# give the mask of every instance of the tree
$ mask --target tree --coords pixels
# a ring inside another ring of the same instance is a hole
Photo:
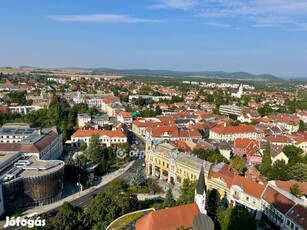
[[[161,115],[162,114],[162,110],[161,110],[160,106],[156,106],[155,111],[155,115],[158,116],[156,115]]]
[[[279,160],[275,161],[272,167],[268,173],[268,179],[271,180],[280,180],[285,181],[289,179],[289,176],[287,168],[288,168],[285,161],[283,160]]]
[[[266,104],[264,106],[258,109],[258,113],[259,112],[261,116],[265,116],[269,114],[273,113],[273,111],[274,111],[270,105]]]
[[[302,163],[298,163],[289,168],[291,169],[289,170],[290,178],[297,181],[307,181],[307,164]]]
[[[305,125],[303,121],[301,120],[300,119],[299,127],[298,131],[300,132],[304,132],[305,129]]]
[[[113,202],[111,198],[110,198],[104,193],[100,193],[100,192],[96,194],[96,195],[92,200],[88,207],[87,207],[86,211],[90,216],[94,223],[94,226],[98,227],[102,226],[104,227],[100,229],[106,229],[107,226],[116,218],[120,215],[120,208]]]
[[[173,194],[171,188],[169,188],[166,193],[166,197],[165,197],[163,205],[165,206],[163,207],[171,207],[175,205],[176,203],[175,198],[174,200]]]
[[[214,219],[216,219],[218,210],[218,207],[221,206],[221,201],[219,192],[215,189],[211,189],[213,190],[208,190],[207,195],[207,200],[206,209],[208,210],[208,214]]]
[[[290,193],[298,198],[300,198],[302,195],[302,191],[299,186],[298,184],[293,184],[290,188]]]
[[[90,141],[89,145],[85,152],[85,153],[88,157],[90,159],[96,163],[97,163],[103,158],[102,154],[103,150],[101,144],[101,140],[100,140],[98,135],[92,135]]]
[[[304,153],[303,149],[300,148],[293,145],[287,145],[285,146],[284,146],[282,150],[288,158],[292,158],[296,156],[300,155]]]
[[[30,227],[28,226],[24,229],[27,230],[52,230],[55,228],[51,225],[53,224],[48,219],[48,217],[46,213],[42,213],[40,216],[40,220],[45,220],[45,226],[41,227],[42,226],[38,226]],[[34,220],[38,219],[38,216],[34,216],[34,217],[30,218]]]
[[[211,162],[212,163],[218,163],[223,162],[227,163],[229,161],[221,154],[214,154],[212,155],[208,157],[207,156],[207,161]]]
[[[87,147],[87,144],[86,143],[82,143],[79,148],[81,152],[82,151],[85,151]]]
[[[193,203],[195,195],[196,183],[196,181],[192,181],[188,179],[184,179],[183,183],[180,190],[180,195],[176,203],[177,205],[181,205],[186,204]]]
[[[62,206],[60,208],[56,216],[55,215],[54,225],[55,229],[62,230],[66,230],[75,229],[77,230],[88,229],[89,226],[84,226],[84,224],[82,220],[83,218],[83,210],[79,207],[75,207],[68,203],[69,202],[64,202]]]
[[[123,214],[137,210],[138,206],[138,200],[136,195],[131,192],[128,188],[129,187],[127,183],[123,180],[121,179],[117,179],[113,181],[112,181],[108,187],[106,189],[106,194],[120,209],[120,214],[123,215]]]
[[[120,144],[116,150],[117,153],[121,155],[117,156],[116,155],[116,160],[117,164],[125,163],[131,160],[131,153],[130,155],[132,148],[130,147],[132,146],[127,143],[124,143]]]
[[[231,209],[230,207],[225,210],[221,206],[218,208],[217,219],[220,226],[221,230],[228,230],[228,228],[231,216],[232,211],[232,207]]]
[[[141,167],[137,168],[137,169],[135,173],[132,177],[130,181],[130,184],[134,186],[139,187],[143,184],[145,183],[145,176],[144,171],[142,167]]]
[[[239,174],[243,174],[243,170],[245,166],[245,162],[244,161],[241,157],[236,156],[232,158],[231,161],[231,166],[235,169],[236,169]]]
[[[271,168],[272,163],[271,154],[270,142],[267,142],[266,145],[262,158],[262,161],[260,165],[260,171],[263,175],[267,175]]]
[[[256,221],[254,217],[245,207],[241,206],[236,206],[232,209],[229,222],[228,227],[229,230],[244,230],[248,229],[251,230],[255,230],[257,229],[257,225]]]

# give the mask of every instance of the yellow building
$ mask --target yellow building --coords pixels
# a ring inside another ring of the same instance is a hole
[[[208,173],[212,163],[203,160],[186,153],[179,152],[177,148],[168,143],[163,143],[153,147],[149,144],[146,145],[146,155],[145,159],[146,165],[146,171],[147,175],[156,177],[161,179],[166,182],[171,183],[178,186],[182,184],[184,179],[197,180],[200,171],[202,166],[204,167],[206,181],[207,181]]]
[[[212,166],[209,174],[207,182],[208,184],[207,188],[210,190],[215,189],[218,191],[222,198],[226,197],[229,202],[230,198],[230,188],[237,174],[236,173],[230,166],[222,162]]]

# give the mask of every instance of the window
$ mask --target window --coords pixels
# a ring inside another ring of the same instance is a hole
[[[291,221],[287,220],[286,225],[289,226],[290,226],[290,222]]]

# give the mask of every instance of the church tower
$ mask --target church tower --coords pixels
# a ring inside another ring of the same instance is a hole
[[[237,93],[239,97],[240,95],[240,97],[244,94],[242,82],[239,87],[238,93]]]
[[[197,184],[195,192],[195,196],[194,200],[196,203],[201,213],[206,215],[207,213],[206,208],[205,210],[206,200],[206,188],[204,174],[204,169],[202,165],[200,172],[199,178]]]

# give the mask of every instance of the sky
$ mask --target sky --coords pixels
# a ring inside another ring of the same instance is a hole
[[[307,77],[307,0],[148,0],[8,0],[0,0],[0,66],[68,67],[81,67],[85,68],[104,67],[123,69],[141,68],[146,69],[161,69],[185,71],[244,71],[256,74],[267,73],[285,77]]]

